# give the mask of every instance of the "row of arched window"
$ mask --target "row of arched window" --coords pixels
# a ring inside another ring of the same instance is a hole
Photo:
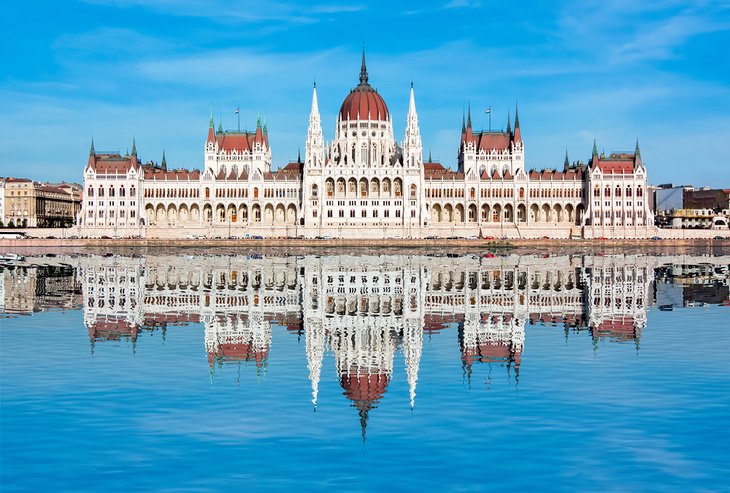
[[[117,195],[120,197],[125,197],[126,193],[124,185],[121,185],[117,191],[114,186],[109,186],[107,190],[104,186],[100,186],[96,189],[90,185],[87,189],[87,197],[94,197],[96,192],[98,197],[103,197],[108,194],[109,197],[113,197]],[[133,185],[129,191],[130,196],[136,196],[136,189]]]
[[[199,197],[200,191],[197,189],[147,189],[144,193],[144,197],[149,198],[195,198]]]
[[[622,197],[622,187],[618,186],[613,190],[613,196],[618,197]],[[594,186],[593,197],[601,197],[601,189],[599,185]],[[612,191],[611,187],[606,186],[603,191],[603,197],[609,197],[612,195]],[[631,186],[627,186],[625,190],[625,197],[631,197],[633,193],[633,189]],[[641,186],[636,187],[636,197],[643,197],[643,190]]]

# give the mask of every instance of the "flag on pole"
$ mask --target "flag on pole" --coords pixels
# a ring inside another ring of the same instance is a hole
[[[485,114],[490,114],[491,112],[491,107],[489,107],[485,110]]]
[[[239,114],[240,112],[240,107],[237,107],[234,112],[234,114]]]

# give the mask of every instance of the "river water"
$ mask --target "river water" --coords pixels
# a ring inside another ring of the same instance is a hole
[[[682,255],[401,255],[144,254],[124,255],[37,255],[0,267],[0,488],[4,491],[293,491],[332,489],[348,491],[474,491],[497,490],[720,491],[730,488],[727,450],[730,439],[730,308],[728,256],[686,253]]]

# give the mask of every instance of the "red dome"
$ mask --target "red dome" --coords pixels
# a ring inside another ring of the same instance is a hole
[[[388,121],[389,114],[387,106],[384,100],[368,82],[368,76],[363,52],[362,64],[360,75],[360,84],[353,89],[344,100],[340,110],[340,119],[345,120],[371,120]]]
[[[383,99],[368,83],[358,85],[345,99],[340,110],[340,118],[343,120],[371,120],[388,121],[388,109]]]

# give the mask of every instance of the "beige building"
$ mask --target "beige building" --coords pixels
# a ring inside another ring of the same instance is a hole
[[[80,209],[81,201],[81,187],[76,184],[63,183],[59,184],[40,183],[24,178],[9,178],[5,179],[4,196],[3,224],[7,226],[12,225],[18,227],[57,227],[72,226]]]

